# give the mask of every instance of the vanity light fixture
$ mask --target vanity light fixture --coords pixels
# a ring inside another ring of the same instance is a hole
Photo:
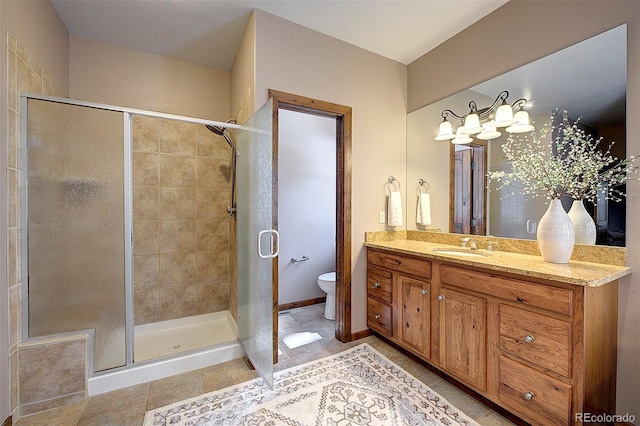
[[[478,110],[475,100],[469,102],[470,112],[463,116],[459,115],[448,109],[443,110],[441,114],[443,120],[439,126],[439,132],[434,140],[450,140],[454,144],[465,144],[474,141],[469,135],[475,135],[477,139],[486,140],[494,139],[502,135],[496,128],[505,127],[508,133],[522,133],[531,131],[535,128],[529,123],[529,113],[523,109],[527,103],[527,99],[521,98],[510,104],[506,101],[509,95],[508,91],[502,91],[496,98],[491,106]],[[454,134],[452,124],[447,118],[451,116],[461,120],[462,124]],[[514,115],[513,109],[520,108]]]

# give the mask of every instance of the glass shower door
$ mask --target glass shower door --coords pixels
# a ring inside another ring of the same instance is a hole
[[[237,213],[238,289],[238,338],[248,358],[259,373],[271,388],[273,387],[273,331],[272,314],[273,304],[272,281],[272,260],[277,254],[277,234],[272,228],[272,124],[273,100],[271,99],[258,110],[238,132],[237,137],[238,163]]]

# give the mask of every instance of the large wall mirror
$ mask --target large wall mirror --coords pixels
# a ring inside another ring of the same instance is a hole
[[[449,109],[460,115],[469,113],[469,102],[474,101],[480,108],[490,106],[502,91],[509,91],[508,104],[525,97],[528,101],[526,108],[535,127],[542,126],[556,109],[567,111],[572,121],[578,118],[596,138],[603,137],[603,145],[614,141],[615,156],[625,157],[626,113],[626,25],[622,25],[432,104],[410,113],[407,118],[407,229],[420,229],[438,228],[445,232],[458,232],[510,238],[535,239],[537,223],[546,210],[548,201],[540,197],[529,199],[512,189],[486,191],[483,170],[500,170],[506,167],[501,146],[507,139],[508,133],[501,129],[502,136],[486,141],[475,139],[467,145],[455,145],[448,141],[435,141],[443,110]],[[599,234],[597,244],[624,246],[625,229],[625,200],[618,202],[609,201],[597,206],[587,206],[596,218]],[[430,189],[431,213],[431,225],[417,225],[416,214],[420,179],[427,181]],[[462,205],[468,209],[467,214],[461,214],[457,206]],[[454,128],[462,123],[451,119]],[[569,209],[571,200],[566,200],[565,210]]]

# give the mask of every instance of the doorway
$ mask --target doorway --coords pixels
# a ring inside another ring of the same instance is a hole
[[[284,110],[297,112],[335,119],[335,171],[336,175],[335,184],[335,255],[336,289],[335,338],[343,343],[352,340],[351,331],[351,124],[351,108],[349,107],[269,89],[269,96],[274,99],[273,120],[273,165],[278,164],[278,132],[279,111]],[[278,281],[278,257],[273,259],[273,307],[274,363],[278,358],[278,302],[279,296]],[[278,170],[274,166],[272,183],[273,187],[273,229],[278,229]],[[286,262],[290,259],[282,259]]]
[[[481,140],[467,145],[459,145],[451,144],[450,153],[450,207],[450,227],[449,232],[454,233],[480,235],[486,235],[486,185],[487,163],[487,144]]]

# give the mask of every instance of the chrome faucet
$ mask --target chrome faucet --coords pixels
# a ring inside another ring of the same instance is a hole
[[[461,246],[464,247],[468,247],[472,250],[478,250],[479,248],[477,243],[472,237],[461,238]]]

